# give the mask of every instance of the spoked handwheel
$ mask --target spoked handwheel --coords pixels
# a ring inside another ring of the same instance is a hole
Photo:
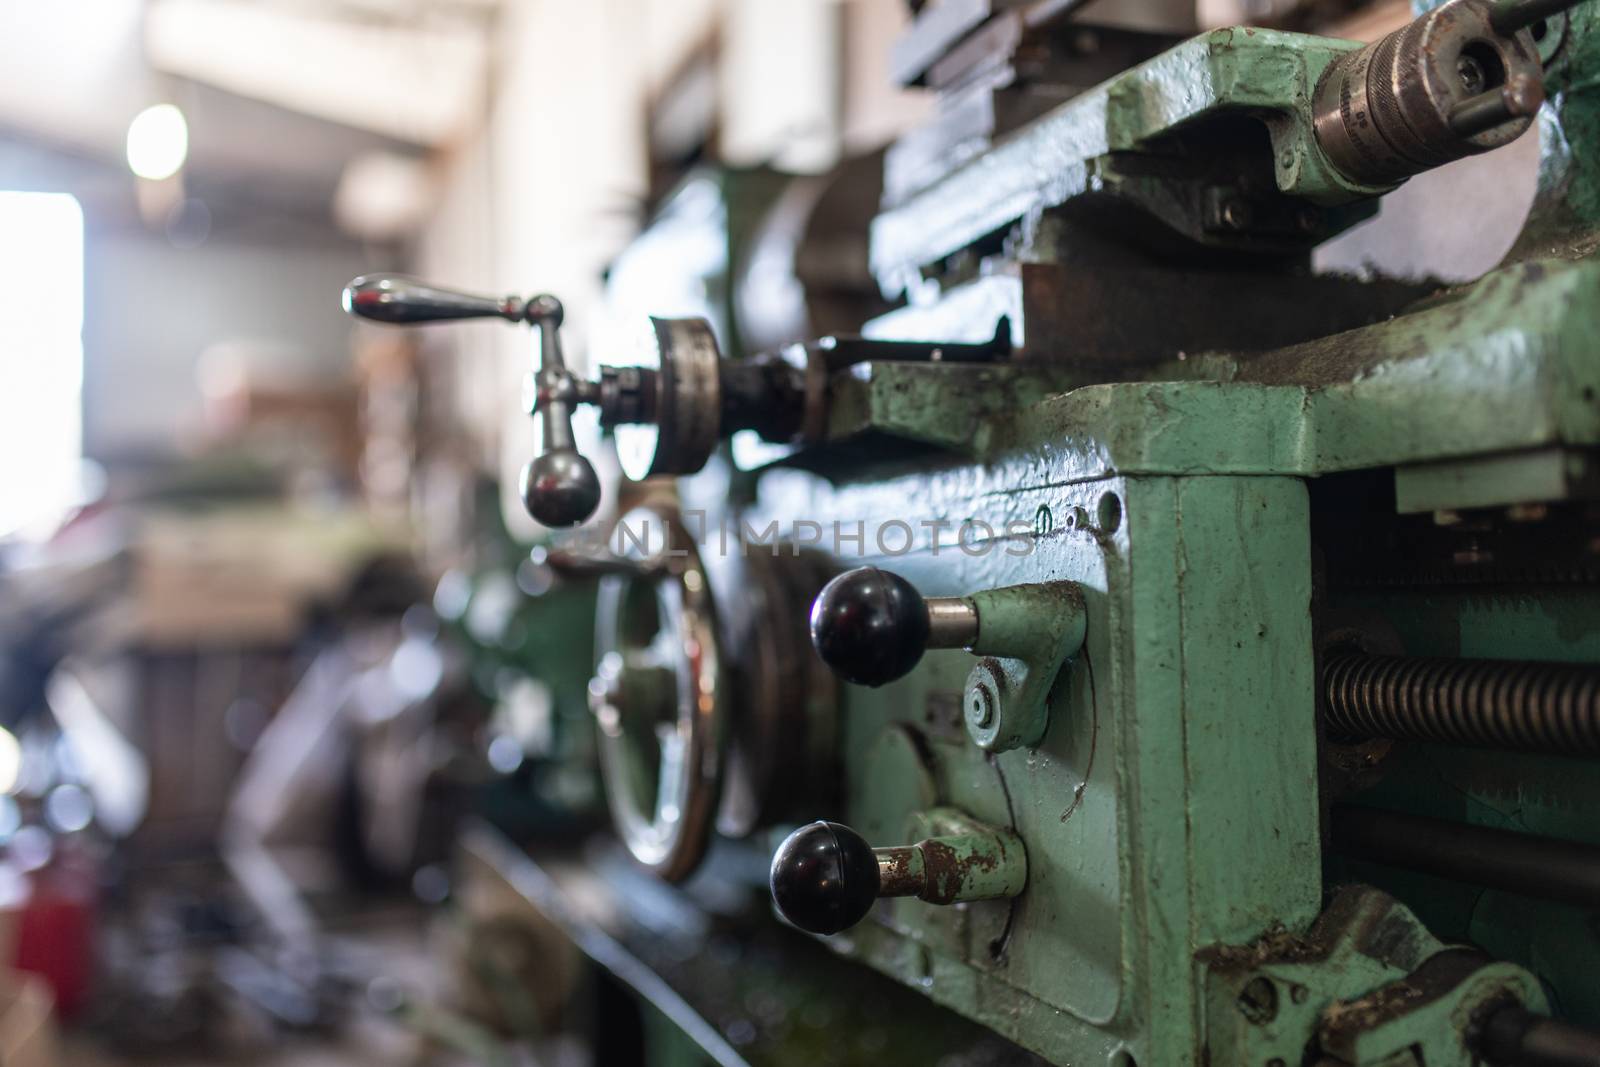
[[[691,874],[705,854],[718,801],[724,736],[723,688],[714,609],[705,571],[693,541],[671,509],[646,504],[623,518],[618,555],[637,564],[633,571],[603,576],[597,592],[596,639],[597,668],[588,693],[599,729],[601,770],[614,823],[627,849],[640,862],[668,881],[679,881]]]

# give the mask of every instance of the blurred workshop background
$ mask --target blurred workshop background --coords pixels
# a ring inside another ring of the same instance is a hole
[[[540,1020],[494,1000],[495,968],[535,967],[557,983],[562,965],[465,921],[456,893],[459,826],[469,817],[581,836],[603,818],[590,762],[560,758],[588,743],[584,717],[515,665],[540,658],[587,673],[586,634],[533,638],[517,615],[520,598],[549,590],[550,576],[526,558],[537,533],[515,500],[515,472],[531,453],[533,426],[516,399],[530,358],[527,333],[494,323],[409,333],[354,323],[339,307],[341,286],[364,271],[401,270],[490,293],[554,291],[567,303],[567,346],[580,366],[598,361],[632,315],[694,312],[724,298],[710,287],[726,245],[689,239],[617,259],[666,202],[689,235],[725,228],[727,175],[818,175],[875,150],[932,114],[933,101],[891,83],[890,46],[909,16],[904,0],[0,0],[0,1063],[11,1064],[472,1062],[485,1034],[538,1034]],[[1416,181],[1448,192],[1462,168],[1503,167],[1491,203],[1422,194],[1321,251],[1327,265],[1470,277],[1499,258],[1533,192],[1534,137]],[[1409,18],[1405,3],[1334,0],[1199,0],[1199,25],[1255,22],[1373,39]],[[1479,228],[1431,225],[1440,201],[1483,220]],[[764,291],[784,311],[783,278]]]

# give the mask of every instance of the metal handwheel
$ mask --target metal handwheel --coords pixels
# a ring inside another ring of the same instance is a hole
[[[597,594],[596,673],[589,686],[589,701],[598,723],[601,770],[614,823],[631,855],[665,879],[678,882],[694,871],[705,853],[718,800],[724,732],[722,669],[709,584],[697,548],[672,509],[646,504],[624,516],[616,545],[618,556],[636,566],[601,578]]]

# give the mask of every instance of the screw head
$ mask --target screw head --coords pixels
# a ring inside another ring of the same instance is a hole
[[[974,725],[985,729],[993,723],[995,696],[987,685],[981,684],[972,689],[968,694],[967,715]]]
[[[1278,998],[1276,988],[1271,979],[1258,975],[1245,984],[1237,999],[1237,1005],[1242,1014],[1252,1023],[1260,1025],[1270,1021],[1276,1016],[1278,1009]]]
[[[1249,228],[1253,220],[1253,214],[1250,204],[1242,198],[1235,197],[1229,199],[1221,208],[1221,220],[1226,227],[1235,230],[1243,230]]]
[[[1003,725],[1004,708],[1002,675],[998,662],[991,657],[984,657],[972,669],[963,692],[964,718],[969,736],[981,747],[988,747]]]

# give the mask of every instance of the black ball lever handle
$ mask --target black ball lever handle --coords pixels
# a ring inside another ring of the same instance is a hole
[[[879,687],[912,671],[928,646],[930,630],[927,602],[906,579],[875,567],[861,567],[836,576],[823,587],[813,603],[810,618],[811,641],[822,659],[841,679],[857,684]]]
[[[770,873],[770,887],[774,903],[783,918],[803,930],[822,935],[835,934],[858,923],[867,915],[880,894],[881,880],[878,857],[864,838],[851,828],[835,822],[816,821],[797,830],[785,839],[773,857]]]
[[[810,629],[813,644],[822,660],[843,680],[861,685],[880,686],[905,676],[917,665],[926,649],[970,648],[978,638],[979,614],[972,597],[923,597],[909,581],[895,574],[869,565],[840,574],[824,586],[811,606]]]
[[[594,400],[594,386],[573,376],[564,363],[559,332],[565,310],[555,296],[539,295],[527,300],[512,296],[497,298],[473,295],[433,286],[403,275],[375,274],[355,278],[343,291],[343,307],[349,314],[386,324],[403,325],[481,318],[500,318],[510,322],[526,322],[540,331],[539,356],[531,375],[530,413],[541,417],[541,442],[538,454],[523,468],[520,489],[525,508],[532,517],[550,527],[576,526],[591,516],[600,503],[601,487],[593,465],[577,451],[570,418],[577,404]]]

